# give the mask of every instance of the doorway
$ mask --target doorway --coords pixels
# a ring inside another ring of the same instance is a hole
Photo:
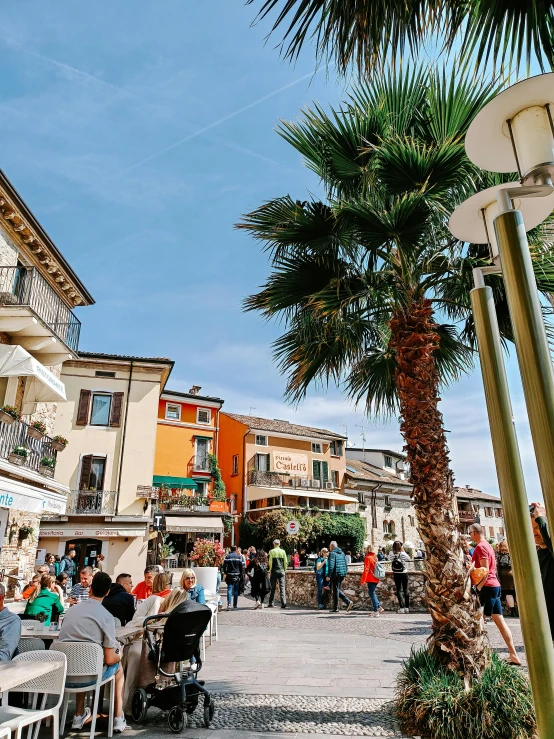
[[[102,553],[102,541],[97,539],[87,538],[69,541],[66,545],[65,554],[71,549],[75,549],[76,553],[75,561],[77,568],[77,574],[85,566],[95,567],[98,555]]]

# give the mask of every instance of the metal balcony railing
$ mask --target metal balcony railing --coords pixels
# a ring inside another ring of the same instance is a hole
[[[194,470],[198,471],[209,472],[210,470],[210,466],[209,457],[206,455],[197,455],[193,458],[193,462],[192,466]]]
[[[14,447],[18,446],[25,447],[28,453],[26,458],[16,456],[17,462],[24,460],[21,466],[22,470],[29,469],[38,472],[41,465],[40,462],[43,457],[52,457],[57,455],[51,448],[51,444],[52,440],[49,436],[45,436],[40,440],[26,436],[29,425],[21,421],[15,421],[10,424],[0,423],[0,458],[7,459],[12,454]],[[51,472],[48,476],[53,476]]]
[[[78,347],[81,324],[73,313],[56,293],[35,267],[0,267],[0,305],[12,305],[28,306],[57,336],[63,342],[73,351],[77,351]]]
[[[115,515],[116,491],[83,491],[75,490],[70,492],[67,501],[66,510],[66,514],[83,515]]]
[[[282,487],[290,488],[296,490],[308,489],[313,490],[335,490],[335,484],[330,480],[324,480],[315,478],[297,477],[270,471],[251,470],[248,474],[248,484],[257,486]]]

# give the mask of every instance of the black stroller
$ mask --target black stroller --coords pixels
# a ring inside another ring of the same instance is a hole
[[[154,682],[135,691],[132,698],[131,714],[134,721],[140,724],[145,720],[148,708],[152,706],[168,712],[168,726],[175,734],[181,731],[185,725],[187,715],[194,712],[198,704],[200,695],[203,695],[204,724],[208,729],[214,714],[214,703],[202,680],[196,680],[202,665],[200,657],[200,640],[211,619],[211,611],[209,607],[192,601],[185,601],[168,615],[149,616],[144,621],[144,634],[149,650],[148,658],[156,664],[156,673]],[[174,672],[166,672],[162,667],[169,663],[174,663]]]

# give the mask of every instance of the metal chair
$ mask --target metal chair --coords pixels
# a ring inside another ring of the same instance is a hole
[[[100,692],[102,686],[111,683],[110,690],[108,728],[108,737],[113,737],[113,732],[115,689],[115,674],[102,681],[102,676],[104,668],[104,656],[102,646],[89,642],[56,642],[50,648],[50,653],[62,652],[67,657],[67,678],[69,682],[80,682],[79,677],[85,685],[78,687],[65,687],[65,691],[60,724],[60,737],[64,733],[70,694],[84,693],[94,691],[90,735],[90,739],[94,739]]]
[[[38,722],[34,735],[38,736],[38,728],[42,719],[52,717],[53,738],[57,739],[59,731],[59,711],[64,693],[66,670],[67,665],[65,655],[41,650],[39,651],[28,651],[15,657],[13,661],[40,661],[53,663],[52,670],[44,675],[17,686],[15,692],[26,692],[35,694],[32,709],[19,708],[7,705],[0,706],[0,725],[2,729],[15,730],[15,739],[21,739],[23,728]],[[58,695],[58,700],[53,706],[46,708],[47,695]],[[40,708],[35,708],[41,694]]]
[[[18,646],[18,654],[22,654],[31,651],[44,651],[46,648],[44,642],[40,638],[30,637],[24,637],[20,639]]]

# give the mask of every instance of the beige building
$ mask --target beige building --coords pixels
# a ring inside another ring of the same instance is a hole
[[[63,458],[63,444],[56,444],[53,438],[57,402],[65,400],[65,388],[60,376],[61,362],[76,356],[79,344],[80,322],[72,310],[76,307],[93,304],[93,299],[5,175],[0,170],[0,409],[9,406],[18,409],[0,413],[0,570],[12,575],[27,578],[34,570],[40,519],[46,513],[65,513],[68,485],[58,476],[57,461]],[[9,578],[7,584],[10,591],[15,581]]]
[[[64,515],[50,517],[42,523],[40,534],[40,548],[62,556],[71,546],[76,548],[78,565],[94,564],[99,553],[105,556],[105,569],[111,575],[129,571],[136,580],[142,575],[147,556],[150,516],[150,502],[144,495],[144,489],[151,489],[153,479],[159,399],[173,366],[170,359],[121,356],[95,353],[80,353],[79,358],[64,363],[61,378],[66,388],[67,402],[59,404],[54,431],[70,440],[67,449],[60,457],[57,470],[58,477],[70,491]]]
[[[468,486],[455,488],[458,505],[459,526],[461,531],[467,534],[468,527],[474,522],[478,523],[484,527],[487,539],[491,539],[498,542],[506,538],[501,498],[488,494]]]

